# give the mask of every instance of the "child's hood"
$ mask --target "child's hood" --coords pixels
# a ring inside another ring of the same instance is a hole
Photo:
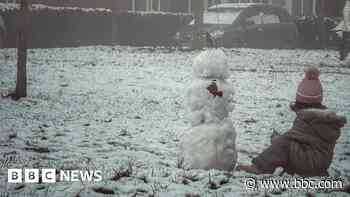
[[[338,115],[334,112],[328,110],[314,109],[308,109],[297,112],[297,118],[294,126],[302,128],[309,130],[308,133],[319,136],[323,140],[327,142],[332,143],[336,141],[339,137],[341,128],[343,128],[347,122],[347,120],[345,116]]]

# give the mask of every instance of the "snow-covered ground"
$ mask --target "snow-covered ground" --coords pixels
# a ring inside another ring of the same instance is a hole
[[[197,196],[265,196],[265,191],[247,192],[244,185],[245,177],[251,175],[241,172],[228,173],[218,171],[186,170],[181,168],[177,159],[179,134],[189,128],[186,112],[183,106],[183,97],[191,81],[191,65],[193,57],[199,52],[186,52],[162,49],[123,47],[96,47],[56,49],[42,49],[30,50],[28,56],[28,97],[17,102],[6,99],[0,99],[0,162],[0,192],[8,192],[20,195],[32,191],[35,196],[78,196],[79,191],[81,196],[104,196],[96,191],[101,186],[114,192],[116,196]],[[350,66],[338,62],[336,51],[228,49],[224,51],[229,56],[231,77],[229,81],[235,89],[235,109],[231,115],[236,127],[239,163],[247,163],[270,143],[270,135],[274,129],[283,133],[290,127],[295,115],[288,110],[289,101],[293,101],[297,84],[302,79],[304,65],[321,63],[321,78],[324,88],[326,106],[350,118]],[[104,172],[103,181],[97,183],[79,182],[62,182],[54,184],[7,184],[7,168],[52,167],[58,169],[90,169],[95,168]],[[340,176],[350,182],[350,127],[346,125],[337,146],[333,163],[330,170],[331,176]],[[0,92],[5,92],[15,87],[15,49],[1,50],[0,79]],[[293,190],[270,193],[269,195],[289,196]],[[5,158],[13,158],[8,165],[3,165]],[[209,182],[209,177],[219,188],[213,188]],[[124,173],[129,166],[133,167],[131,173]],[[125,175],[118,179],[114,171]],[[337,193],[337,197],[347,194]],[[319,194],[324,197],[330,194]]]

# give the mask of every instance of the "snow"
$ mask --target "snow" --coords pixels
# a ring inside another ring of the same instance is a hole
[[[232,121],[229,117],[229,113],[234,109],[232,105],[234,92],[233,88],[225,81],[229,77],[227,57],[223,51],[219,49],[209,49],[202,52],[194,58],[193,65],[193,81],[186,95],[185,101],[190,117],[192,127],[181,136],[180,143],[180,157],[186,167],[192,169],[214,169],[232,171],[237,161],[237,152],[235,147],[236,133]]]
[[[207,79],[195,79],[190,86],[188,90],[186,95],[185,104],[190,112],[191,125],[194,126],[204,122],[206,123],[210,123],[219,121],[228,116],[228,115],[233,109],[233,97],[234,91],[231,85],[226,82],[225,80],[212,78]],[[217,80],[215,82],[218,87],[218,89],[224,93],[222,97],[213,97],[213,95],[208,92],[207,87],[213,83],[212,79],[213,80]]]
[[[0,168],[0,190],[18,194],[32,191],[38,196],[73,196],[81,191],[80,196],[104,196],[96,193],[93,188],[101,186],[111,189],[119,196],[147,196],[151,194],[167,197],[183,196],[187,194],[199,194],[203,196],[265,196],[265,191],[252,191],[247,193],[244,182],[249,174],[241,172],[228,173],[224,171],[184,170],[178,166],[177,156],[179,151],[179,134],[189,129],[190,124],[187,120],[187,112],[183,105],[185,93],[192,79],[191,68],[193,59],[199,52],[184,52],[169,49],[95,46],[95,47],[40,49],[30,50],[28,56],[28,97],[17,102],[6,99],[0,99],[0,158],[15,157],[16,161],[11,162],[9,167],[20,167],[51,166],[58,169],[83,169],[96,167],[104,172],[103,181],[98,183],[64,182],[53,184],[7,184],[7,168]],[[267,50],[245,49],[224,49],[225,54],[228,58],[228,72],[231,76],[226,80],[235,90],[234,103],[235,109],[230,115],[237,132],[238,163],[249,163],[251,159],[269,145],[272,129],[283,133],[290,127],[295,116],[287,107],[294,98],[298,82],[303,78],[303,69],[306,64],[321,63],[321,79],[324,89],[325,104],[332,110],[350,117],[350,85],[350,64],[339,62],[337,51],[323,50]],[[336,147],[334,159],[330,169],[331,176],[341,176],[349,182],[350,175],[349,136],[350,127],[346,125]],[[2,49],[0,57],[0,93],[15,87],[16,54],[14,49]],[[130,177],[123,177],[117,181],[108,180],[113,176],[113,169],[125,169],[131,163],[134,171]],[[218,183],[219,189],[210,189],[209,178],[213,182]],[[280,196],[288,196],[293,190],[281,191]],[[316,196],[326,196],[330,194],[321,193]],[[3,55],[8,55],[9,59],[4,59]],[[294,194],[299,197],[304,194]],[[50,153],[45,152],[46,147]]]
[[[256,5],[261,5],[261,3],[222,3],[224,4],[220,4],[214,5],[208,8],[208,10],[214,10],[220,8],[231,8],[236,9],[241,8],[245,8]]]
[[[50,6],[42,4],[31,4],[31,10],[35,10],[36,11],[41,10],[45,10],[47,9],[55,11],[60,11],[64,10],[69,11],[73,11],[92,12],[104,12],[111,13],[112,11],[111,9],[105,8],[88,8],[72,7],[66,6],[62,7],[58,6]],[[156,14],[159,15],[168,15],[185,16],[189,16],[192,14],[186,13],[174,13],[170,12],[154,11],[128,11],[128,13],[132,13],[142,15]],[[20,4],[12,3],[1,3],[0,1],[0,10],[4,12],[4,11],[15,10],[19,10],[20,6]]]
[[[235,12],[212,12],[208,11],[210,12],[205,12],[204,15],[203,23],[206,24],[214,24],[227,25],[231,25],[236,19],[239,16],[240,12],[241,11]],[[194,23],[194,21],[193,21],[189,24],[193,25]]]
[[[191,13],[185,13],[181,12],[177,13],[172,12],[156,11],[128,11],[128,13],[133,13],[143,15],[141,16],[148,15],[166,15],[181,16],[192,16]]]
[[[233,125],[231,119],[225,119],[215,123],[207,123],[196,126],[187,131],[181,139],[181,144],[180,146],[181,154],[180,158],[183,159],[185,169],[202,169],[207,170],[214,169],[221,170],[232,171],[235,166],[237,159],[237,155],[235,143],[236,137],[236,133]]]
[[[193,75],[197,78],[203,79],[204,78],[225,79],[229,77],[228,69],[228,65],[227,58],[225,54],[222,50],[207,50],[195,57],[193,63]]]
[[[220,4],[209,7],[207,12],[204,12],[203,19],[203,23],[206,24],[214,24],[227,25],[231,25],[237,18],[240,14],[242,9],[256,4],[247,3],[249,4],[247,4],[246,4],[224,3],[226,4]],[[190,24],[193,25],[194,23],[194,19]]]
[[[44,10],[46,9],[58,11],[63,10],[84,11],[82,12],[93,12],[97,11],[102,12],[111,12],[111,9],[103,8],[89,8],[71,7],[66,6],[64,7],[54,6],[50,6],[42,4],[31,4],[31,10]],[[20,4],[14,3],[0,3],[0,10],[2,11],[15,10],[19,10],[20,8]]]

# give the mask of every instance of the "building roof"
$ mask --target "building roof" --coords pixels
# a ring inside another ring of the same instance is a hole
[[[224,8],[245,8],[255,5],[262,5],[262,3],[224,3],[222,4],[217,4],[210,7],[208,9]]]
[[[70,10],[77,11],[92,12],[96,11],[105,12],[111,12],[111,10],[110,9],[102,8],[89,8],[71,7],[67,7],[49,6],[41,4],[31,4],[31,10],[44,10],[46,9],[59,11],[60,10]],[[20,4],[12,3],[0,3],[0,11],[15,10],[19,10],[20,8]]]

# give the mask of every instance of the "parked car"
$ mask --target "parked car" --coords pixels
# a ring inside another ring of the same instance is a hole
[[[293,19],[284,8],[266,4],[248,3],[226,3],[212,6],[204,13],[203,24],[201,28],[202,32],[203,38],[207,43],[208,47],[212,46],[237,47],[264,48],[292,48],[296,46],[298,37],[298,32],[297,27]],[[193,35],[194,21],[191,21],[188,25],[176,34],[175,38],[177,43],[182,46],[190,46]]]

